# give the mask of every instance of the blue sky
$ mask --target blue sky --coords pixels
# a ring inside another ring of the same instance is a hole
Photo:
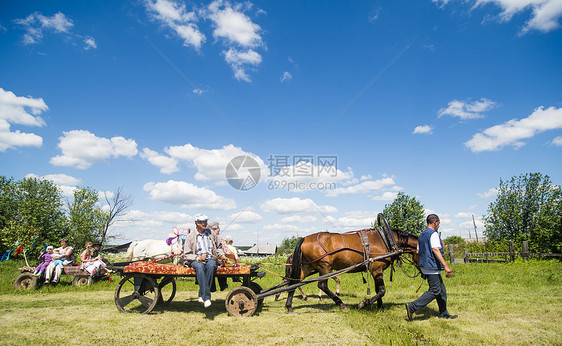
[[[344,232],[368,227],[400,191],[418,198],[427,210],[441,215],[443,236],[460,235],[467,238],[474,214],[480,236],[483,230],[482,219],[501,179],[529,172],[548,174],[557,186],[562,182],[562,47],[562,0],[328,1],[189,2],[166,0],[140,0],[130,2],[0,1],[0,174],[19,179],[30,176],[53,180],[68,197],[75,186],[89,186],[106,193],[121,187],[135,199],[130,212],[111,230],[120,240],[164,239],[174,226],[193,229],[193,216],[201,212],[222,223],[223,235],[232,235],[235,244],[278,243],[286,237],[322,231]],[[241,179],[260,171],[259,182],[240,190],[232,187],[225,171],[230,161],[239,156],[253,158],[257,168],[232,166]]]

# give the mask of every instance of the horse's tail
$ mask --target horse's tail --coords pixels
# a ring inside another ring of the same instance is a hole
[[[134,249],[138,242],[134,241],[129,245],[129,246],[125,255],[124,261],[131,261],[133,257]]]
[[[302,254],[301,246],[304,241],[304,238],[301,238],[297,243],[294,251],[292,257],[292,262],[290,268],[290,274],[289,278],[293,280],[294,281],[300,281],[301,276]]]

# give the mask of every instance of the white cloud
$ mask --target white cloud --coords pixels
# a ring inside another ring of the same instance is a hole
[[[194,88],[196,89],[193,89],[193,93],[197,95],[202,95],[208,91],[203,89],[198,88]]]
[[[140,155],[140,157],[147,160],[154,166],[160,167],[160,172],[166,174],[170,174],[179,171],[179,168],[177,167],[178,161],[177,159],[159,154],[155,151],[148,149],[149,148],[144,148]]]
[[[562,136],[559,136],[557,137],[552,140],[552,144],[556,146],[562,146]]]
[[[180,2],[165,0],[145,1],[150,15],[154,18],[174,31],[184,42],[184,46],[192,46],[196,49],[199,50],[206,39],[205,35],[201,32],[195,23],[197,20],[197,16],[195,12],[186,10],[186,5]]]
[[[310,199],[302,199],[296,197],[292,198],[277,198],[269,200],[261,204],[261,210],[268,212],[273,212],[279,214],[305,214],[310,213],[315,214],[334,213],[338,211],[335,207],[327,205],[320,206]]]
[[[229,162],[236,157],[246,155],[254,158],[264,171],[266,166],[261,159],[255,155],[243,151],[240,147],[236,147],[231,144],[224,146],[220,149],[215,149],[209,150],[196,147],[188,143],[182,146],[173,146],[165,148],[165,152],[172,158],[189,162],[193,164],[198,169],[194,179],[201,181],[220,180],[225,180],[225,170]]]
[[[95,49],[97,48],[97,44],[94,38],[89,36],[84,39],[85,48],[83,49],[87,50],[91,49]]]
[[[514,15],[530,10],[531,18],[525,24],[521,31],[522,34],[532,30],[536,30],[544,32],[548,32],[560,28],[559,20],[562,15],[562,2],[558,0],[477,0],[473,8],[480,7],[491,3],[503,9],[498,18],[504,22],[510,21]]]
[[[286,81],[291,80],[293,78],[291,74],[292,73],[290,73],[286,71],[285,71],[282,76],[280,80],[281,82],[282,83]]]
[[[231,48],[227,51],[222,52],[225,56],[225,60],[231,67],[233,69],[235,78],[239,80],[243,80],[247,82],[252,82],[247,72],[247,66],[249,65],[256,66],[260,64],[262,60],[261,55],[255,51],[251,49],[245,51],[241,51],[234,48]]]
[[[182,234],[186,234],[188,228],[195,229],[193,216],[185,213],[164,211],[150,212],[146,212],[139,210],[129,210],[114,227],[113,233],[117,232],[122,234],[124,239],[129,240],[159,239],[163,240],[167,238],[173,227],[184,228]]]
[[[446,115],[459,118],[464,120],[482,118],[483,116],[481,113],[488,111],[492,109],[496,106],[496,103],[492,101],[482,97],[479,101],[475,101],[471,103],[466,101],[454,100],[448,103],[448,107],[440,109],[438,112],[439,117]]]
[[[68,197],[74,197],[74,192],[77,188],[76,187],[81,181],[80,179],[64,174],[55,174],[45,175],[40,177],[35,174],[31,173],[25,176],[25,178],[33,178],[52,181],[61,191],[63,196]]]
[[[208,17],[213,21],[215,28],[213,35],[215,38],[224,39],[230,44],[234,44],[243,47],[251,48],[261,46],[263,43],[260,35],[261,27],[253,22],[250,18],[243,13],[240,5],[234,7],[227,1],[218,0],[212,2],[208,7],[209,12]]]
[[[243,210],[243,211],[233,214],[230,215],[229,218],[230,219],[234,222],[234,221],[238,223],[251,223],[259,221],[263,219],[262,216],[255,212],[251,210]]]
[[[460,212],[455,215],[455,218],[462,219],[472,219],[472,213],[462,212]]]
[[[429,125],[422,125],[418,126],[414,129],[413,134],[432,134],[432,132],[433,128]]]
[[[484,199],[488,199],[493,197],[496,196],[498,191],[497,188],[490,188],[489,190],[484,193],[477,193],[477,196]]]
[[[40,42],[43,37],[43,31],[50,31],[56,33],[68,33],[69,29],[74,25],[71,19],[65,16],[63,13],[59,12],[50,17],[46,17],[39,12],[35,12],[24,19],[15,19],[15,23],[23,26],[26,31],[24,35],[23,42],[25,44],[35,44]]]
[[[207,8],[207,16],[213,23],[215,28],[213,32],[213,37],[222,41],[229,49],[223,51],[226,62],[233,68],[235,79],[252,82],[247,72],[248,67],[254,67],[260,64],[262,60],[261,56],[255,49],[264,45],[261,35],[261,27],[257,24],[253,23],[251,19],[243,13],[242,5],[232,5],[229,1],[215,0]],[[247,2],[245,6],[251,6]]]
[[[19,131],[10,131],[10,123],[29,126],[37,126],[41,127],[46,124],[39,115],[43,112],[49,110],[42,98],[37,99],[30,97],[18,97],[12,92],[0,88],[0,153],[10,148],[16,147],[29,146],[40,147],[43,141],[42,137],[32,133],[23,133]]]
[[[226,62],[233,68],[235,79],[251,82],[247,69],[255,67],[261,63],[263,57],[255,50],[264,44],[261,35],[262,28],[243,12],[253,6],[248,2],[241,4],[233,4],[228,1],[218,0],[212,2],[205,8],[188,11],[185,4],[179,1],[169,0],[146,0],[146,6],[151,17],[174,31],[176,35],[184,40],[184,46],[193,46],[198,52],[206,40],[206,36],[201,31],[196,23],[199,18],[207,19],[211,21],[214,28],[212,36],[217,40],[221,42],[225,48],[222,52]]]
[[[529,116],[520,120],[513,119],[503,124],[494,126],[474,135],[473,138],[466,142],[465,146],[469,148],[472,152],[493,151],[499,150],[506,146],[513,146],[516,150],[526,144],[521,140],[531,138],[539,133],[549,130],[562,128],[562,108],[558,108],[551,107],[546,109],[539,107]]]
[[[74,131],[63,132],[63,136],[59,138],[59,142],[58,146],[63,153],[50,159],[51,164],[57,166],[68,166],[80,169],[86,169],[95,163],[112,157],[116,158],[120,156],[131,157],[137,155],[137,145],[134,140],[121,137],[114,137],[110,139],[98,137],[86,130],[72,130]]]
[[[372,196],[371,198],[374,200],[381,201],[391,201],[395,200],[398,194],[397,192],[392,192],[386,191],[388,192],[385,192],[381,195]]]
[[[316,222],[317,220],[316,216],[310,215],[293,215],[291,216],[283,217],[281,220],[282,223],[305,223]]]
[[[156,183],[152,182],[146,183],[142,188],[149,193],[151,199],[181,206],[183,208],[199,209],[230,210],[235,209],[236,205],[235,201],[218,195],[214,191],[204,188],[198,187],[190,183],[180,181],[168,180],[170,181]]]
[[[297,234],[301,235],[301,236],[318,232],[317,228],[311,227],[305,228],[295,225],[274,223],[276,224],[269,224],[264,226],[263,229],[265,231],[282,231],[286,236],[288,233],[293,234]]]
[[[333,226],[335,232],[343,232],[353,230],[361,229],[370,228],[372,224],[376,219],[376,215],[374,216],[365,216],[360,218],[352,216],[345,216],[337,218],[332,216],[328,216],[323,219],[323,223]]]
[[[361,183],[343,188],[338,188],[331,190],[326,191],[326,196],[338,196],[344,194],[360,194],[369,193],[381,190],[395,184],[394,179],[390,177],[386,177],[378,180],[370,180],[361,182]]]

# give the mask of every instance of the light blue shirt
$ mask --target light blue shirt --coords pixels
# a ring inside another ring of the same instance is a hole
[[[203,233],[204,234],[197,234],[196,238],[197,246],[197,256],[201,256],[204,254],[212,254],[212,246],[211,241],[209,237],[211,231],[209,229],[205,229]]]

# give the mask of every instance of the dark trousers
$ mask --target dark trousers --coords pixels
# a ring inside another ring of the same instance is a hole
[[[442,278],[440,274],[432,274],[430,275],[426,275],[429,287],[427,291],[422,294],[418,299],[413,302],[409,303],[410,309],[412,313],[421,309],[426,306],[435,299],[437,302],[439,309],[439,316],[446,316],[449,314],[447,310],[447,295],[444,283]]]
[[[211,285],[213,281],[215,271],[217,267],[216,259],[212,258],[208,258],[206,262],[200,262],[194,261],[191,263],[191,267],[194,268],[199,286],[199,292],[198,296],[205,300],[211,300]]]

